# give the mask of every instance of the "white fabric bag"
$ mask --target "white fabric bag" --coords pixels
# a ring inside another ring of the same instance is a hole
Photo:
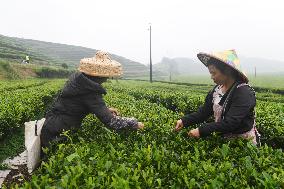
[[[45,118],[40,119],[42,120],[31,121],[29,122],[25,122],[25,146],[27,154],[27,164],[28,170],[30,173],[37,167],[40,162],[40,158],[41,146],[40,138],[41,130],[45,120]]]

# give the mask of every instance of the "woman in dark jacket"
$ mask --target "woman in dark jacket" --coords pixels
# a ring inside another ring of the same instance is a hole
[[[100,85],[110,77],[119,77],[122,73],[121,64],[113,60],[112,61],[106,52],[98,51],[95,58],[85,58],[80,61],[79,71],[71,76],[65,85],[62,91],[57,98],[49,112],[47,113],[45,122],[41,131],[41,141],[42,147],[48,147],[51,141],[61,140],[60,135],[63,132],[71,129],[78,129],[81,125],[81,123],[85,116],[91,113],[97,116],[100,121],[110,128],[115,130],[126,129],[130,129],[134,130],[143,128],[145,126],[140,122],[139,122],[134,118],[129,118],[117,116],[118,113],[115,109],[107,108],[102,96],[106,94],[105,89]]]
[[[200,53],[197,56],[204,65],[208,67],[212,79],[217,85],[207,94],[204,105],[196,112],[186,115],[179,120],[177,122],[175,129],[177,131],[181,130],[183,127],[187,127],[191,125],[202,123],[200,127],[193,129],[188,132],[188,135],[192,137],[205,137],[210,135],[215,132],[220,134],[227,138],[240,137],[251,139],[254,144],[257,144],[259,134],[256,129],[255,124],[254,108],[256,104],[256,100],[254,91],[248,84],[248,79],[245,74],[241,70],[239,60],[234,50],[230,50],[222,52],[210,54]],[[214,122],[204,123],[212,114],[216,120]]]

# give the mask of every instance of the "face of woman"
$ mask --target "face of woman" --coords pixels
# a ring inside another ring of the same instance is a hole
[[[102,83],[106,82],[108,78],[104,77],[100,77],[102,78],[99,78],[98,83],[102,84]]]
[[[225,75],[213,65],[209,65],[208,68],[209,72],[211,76],[211,78],[214,82],[215,83],[218,85],[221,85],[225,83],[225,81],[229,78]]]

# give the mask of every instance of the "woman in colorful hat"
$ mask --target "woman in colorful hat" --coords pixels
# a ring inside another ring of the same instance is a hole
[[[241,137],[252,140],[253,144],[258,144],[259,136],[255,126],[255,118],[254,109],[256,104],[256,100],[254,91],[248,84],[248,78],[241,69],[239,60],[234,50],[230,50],[221,52],[209,54],[205,53],[199,53],[197,56],[199,59],[208,69],[212,79],[217,85],[207,94],[204,105],[200,107],[198,111],[190,114],[186,115],[176,122],[175,131],[179,131],[184,127],[188,127],[188,126],[201,123],[199,127],[191,130],[187,133],[191,137],[196,137],[196,138],[209,136],[213,133],[218,133],[225,137],[230,138]],[[210,116],[214,116],[215,120],[214,122],[204,123]]]
[[[79,71],[71,76],[53,104],[53,106],[50,111],[46,114],[46,118],[41,133],[41,141],[42,147],[48,147],[51,141],[60,140],[60,135],[64,130],[77,129],[79,128],[83,119],[86,115],[91,113],[96,115],[100,121],[109,127],[115,130],[126,129],[130,129],[134,130],[141,129],[145,126],[134,118],[120,117],[115,109],[107,108],[103,98],[106,93],[105,89],[100,85],[110,77],[118,77],[122,75],[122,69],[121,64],[111,59],[107,53],[98,50],[95,57],[91,58],[85,58],[80,61]]]

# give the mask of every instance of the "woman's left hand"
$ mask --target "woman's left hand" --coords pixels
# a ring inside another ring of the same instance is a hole
[[[109,108],[109,110],[114,116],[118,116],[119,114],[118,110],[114,108]]]
[[[195,129],[193,129],[188,132],[188,134],[190,137],[199,138],[200,136],[199,129],[197,128]]]

